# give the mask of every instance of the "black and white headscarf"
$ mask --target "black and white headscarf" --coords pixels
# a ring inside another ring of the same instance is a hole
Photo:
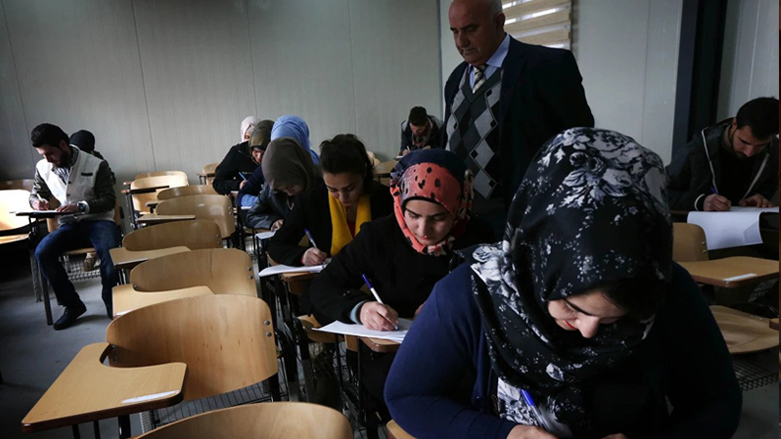
[[[594,287],[614,280],[629,279],[670,284],[672,233],[666,198],[664,167],[660,157],[621,133],[589,128],[573,128],[563,132],[545,144],[528,170],[514,198],[502,243],[475,247],[469,258],[473,270],[482,281],[472,283],[487,335],[492,367],[499,377],[500,414],[505,418],[523,424],[538,425],[530,410],[518,398],[520,388],[528,390],[553,421],[554,432],[561,437],[588,436],[591,428],[580,384],[591,377],[603,374],[629,356],[650,330],[653,319],[640,322],[624,318],[601,327],[593,338],[585,339],[576,331],[562,331],[548,313],[547,302],[587,292]]]

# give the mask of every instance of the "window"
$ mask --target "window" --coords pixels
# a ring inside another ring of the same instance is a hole
[[[515,38],[525,43],[542,45],[552,47],[569,49],[571,42],[571,0],[516,0],[503,2],[503,11],[506,17],[505,31]]]

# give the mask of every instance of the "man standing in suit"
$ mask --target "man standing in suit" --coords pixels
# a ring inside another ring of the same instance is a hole
[[[502,233],[508,208],[528,164],[544,142],[567,128],[576,127],[593,127],[594,119],[586,100],[578,67],[570,51],[521,43],[505,33],[501,0],[454,0],[449,10],[449,20],[456,47],[465,61],[455,68],[445,85],[445,129],[443,145],[463,159],[474,174],[475,197],[473,211],[493,225],[498,234]]]

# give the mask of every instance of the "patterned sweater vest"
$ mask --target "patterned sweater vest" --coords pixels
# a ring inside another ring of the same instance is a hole
[[[469,81],[469,68],[466,68],[462,77],[459,89],[454,98],[450,108],[450,116],[445,124],[448,138],[448,148],[464,161],[474,175],[474,186],[476,199],[482,198],[487,199],[502,198],[503,192],[501,186],[501,158],[498,153],[500,144],[499,122],[496,118],[499,110],[503,69],[496,70],[473,95]]]

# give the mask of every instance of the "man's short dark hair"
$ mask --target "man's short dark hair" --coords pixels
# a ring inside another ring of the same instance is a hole
[[[739,110],[736,116],[737,129],[739,129],[745,126],[749,126],[753,136],[759,139],[766,139],[779,133],[779,100],[772,97],[762,97],[750,101],[744,104]]]
[[[69,139],[66,133],[59,127],[55,125],[47,123],[42,123],[34,128],[31,133],[31,140],[33,147],[41,147],[45,145],[53,147],[59,147],[61,141],[64,141],[68,145]]]
[[[418,126],[423,126],[427,124],[429,119],[428,118],[427,110],[423,107],[417,106],[418,107],[413,107],[410,111],[408,119],[408,123]]]
[[[69,140],[69,144],[78,148],[83,151],[91,154],[95,149],[95,138],[93,134],[89,131],[85,130],[80,130],[75,133],[71,135]]]

